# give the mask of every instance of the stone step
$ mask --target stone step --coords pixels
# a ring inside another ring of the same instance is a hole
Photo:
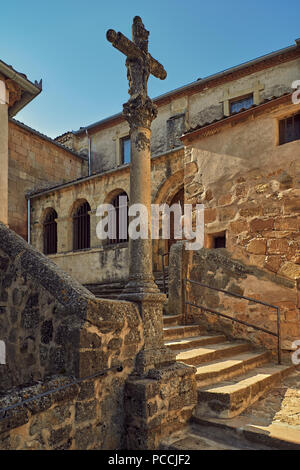
[[[269,389],[277,383],[294,368],[291,366],[268,365],[270,366],[260,367],[237,378],[230,381],[222,382],[212,387],[202,388],[198,388],[198,404],[195,409],[194,414],[196,417],[207,416],[222,418],[230,418],[238,415],[261,396],[266,393]]]
[[[202,333],[201,332],[201,327],[198,325],[177,325],[173,326],[167,326],[163,328],[164,336],[164,338],[169,340],[179,338],[184,338],[190,336],[197,336]]]
[[[176,360],[185,363],[189,365],[199,365],[203,363],[238,354],[244,352],[248,351],[252,348],[248,343],[242,342],[227,342],[223,343],[215,344],[211,345],[207,345],[204,347],[192,348],[194,349],[181,350],[176,356]]]
[[[191,451],[192,450],[198,451],[203,450],[207,451],[210,450],[241,450],[241,447],[235,446],[225,443],[216,441],[212,436],[206,438],[205,434],[200,434],[197,430],[197,425],[193,424],[188,426],[182,430],[176,432],[165,438],[160,444],[159,449],[164,450],[176,451],[187,450]],[[181,463],[184,464],[185,460],[184,458]]]
[[[263,450],[266,448],[270,450],[300,450],[300,430],[298,426],[291,426],[281,423],[259,423],[254,417],[252,421],[249,417],[239,416],[234,418],[228,419],[212,418],[208,417],[202,418],[193,417],[189,427],[193,432],[194,435],[204,435],[206,438],[215,440],[218,443],[224,443],[225,445],[240,446],[244,449],[250,448],[254,449]]]
[[[190,349],[197,346],[220,343],[226,341],[226,337],[223,335],[210,335],[206,336],[202,336],[188,337],[187,338],[177,339],[165,342],[166,346],[173,350],[177,350]]]
[[[163,322],[164,326],[178,326],[182,320],[182,315],[178,314],[179,315],[163,315]]]
[[[236,376],[244,374],[248,371],[264,364],[269,361],[271,354],[266,351],[261,352],[248,352],[233,356],[226,359],[221,359],[201,365],[197,367],[196,378],[201,387],[222,381],[231,379]]]

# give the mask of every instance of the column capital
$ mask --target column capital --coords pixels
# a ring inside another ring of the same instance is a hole
[[[144,97],[140,95],[134,98],[130,98],[128,102],[123,105],[123,115],[128,122],[131,130],[134,128],[140,127],[151,130],[150,129],[152,121],[156,118],[157,114],[157,106],[153,102],[148,96]]]

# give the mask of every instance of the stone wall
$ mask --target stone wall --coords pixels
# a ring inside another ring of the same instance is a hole
[[[0,223],[0,339],[6,343],[6,364],[0,365],[0,449],[149,449],[158,447],[160,441],[174,430],[186,424],[196,403],[195,368],[174,363],[173,355],[165,349],[160,350],[162,334],[162,310],[154,303],[152,311],[151,301],[139,311],[137,304],[124,301],[97,299],[76,281],[71,278],[46,257],[30,246],[20,237]],[[159,341],[153,338],[154,325],[161,325],[157,335]],[[145,337],[150,338],[151,348],[145,351]]]
[[[298,292],[293,282],[286,279],[266,272],[258,268],[247,266],[237,260],[232,260],[226,250],[205,250],[194,252],[189,272],[189,278],[201,282],[210,286],[219,288],[280,307],[281,338],[282,342],[281,346],[282,350],[291,350],[291,343],[300,337],[300,314],[298,306]],[[187,297],[193,303],[200,304],[229,316],[268,330],[277,333],[277,314],[275,309],[253,302],[226,295],[222,293],[190,284],[187,288]],[[250,327],[227,320],[192,307],[187,315],[187,320],[196,319],[202,322],[212,330],[225,332],[228,337],[245,339],[249,340],[257,346],[262,346],[275,351],[277,347],[277,338]]]
[[[270,331],[277,334],[277,313],[275,309],[250,301],[232,296],[188,282],[183,290],[181,283],[185,278],[236,294],[274,305],[280,308],[280,317],[281,347],[282,351],[291,351],[292,342],[300,338],[300,294],[295,282],[253,266],[248,265],[233,258],[231,254],[225,249],[203,249],[195,251],[186,251],[182,242],[172,245],[170,257],[169,276],[169,308],[175,313],[185,313],[185,322],[190,323],[199,323],[207,330],[223,332],[230,338],[245,339],[252,342],[255,346],[270,349],[275,353],[277,346],[277,339],[269,334],[218,316],[205,310],[207,308]],[[204,309],[184,305],[185,301],[200,305]]]
[[[226,239],[226,247],[232,258],[240,261],[246,266],[255,267],[267,277],[275,274],[271,284],[261,282],[260,275],[255,274],[243,288],[250,296],[279,306],[284,322],[282,331],[286,349],[290,348],[292,339],[298,339],[300,334],[299,325],[299,305],[297,299],[297,284],[300,278],[299,236],[300,220],[300,188],[299,183],[300,169],[297,157],[300,147],[300,140],[278,145],[278,119],[300,109],[299,105],[287,103],[275,106],[269,110],[238,122],[234,125],[226,124],[214,133],[197,138],[186,147],[185,158],[185,203],[203,203],[205,208],[205,248],[214,248],[214,237],[224,235]],[[283,278],[293,287],[284,293],[278,288],[276,278],[280,283]],[[241,310],[241,316],[246,313]]]
[[[77,156],[73,153],[60,147],[50,140],[22,125],[12,120],[9,123],[9,135],[8,139],[9,153],[8,187],[8,216],[9,226],[26,240],[27,234],[27,203],[25,196],[27,192],[76,179],[86,174],[87,170],[87,164],[85,160]]]
[[[139,322],[137,310],[129,303],[104,300],[100,302],[87,290],[67,275],[47,258],[29,246],[12,232],[8,230],[1,223],[0,227],[1,241],[0,249],[1,271],[1,322],[0,335],[7,345],[7,363],[3,370],[0,389],[5,389],[43,379],[53,374],[65,374],[78,376],[87,375],[103,368],[110,367],[113,361],[127,352],[130,336],[138,348],[142,340],[138,326]]]
[[[0,450],[82,450],[121,449],[126,447],[125,422],[123,401],[124,377],[127,373],[115,370],[101,376],[77,382],[65,377],[57,377],[45,382],[29,387],[25,387],[15,393],[0,397]],[[3,410],[7,407],[17,403],[21,404],[7,411],[3,417]],[[42,393],[42,397],[38,396]]]
[[[124,436],[123,390],[126,379],[134,369],[135,357],[143,344],[143,334],[139,313],[134,304],[98,299],[62,271],[51,261],[26,244],[23,240],[1,224],[0,233],[1,288],[0,293],[1,312],[0,337],[6,344],[6,365],[0,365],[0,376],[1,403],[3,407],[55,387],[74,377],[81,378],[95,374],[109,368],[114,368],[101,377],[62,392],[53,392],[50,397],[39,400],[32,405],[18,407],[8,420],[0,420],[1,435],[0,440],[2,446],[6,446],[7,438],[13,444],[16,435],[22,435],[18,448],[31,447],[46,448],[56,446],[61,440],[68,441],[70,428],[78,434],[72,434],[75,448],[90,448],[96,438],[97,446],[122,447]],[[95,436],[96,430],[103,434],[103,441]],[[59,382],[47,382],[54,376]],[[40,434],[38,439],[33,428]],[[12,391],[18,385],[18,392]],[[68,422],[63,423],[63,415]],[[123,368],[119,373],[117,367]]]

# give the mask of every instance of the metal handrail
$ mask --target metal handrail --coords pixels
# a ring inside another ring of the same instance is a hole
[[[280,311],[279,307],[259,300],[222,289],[214,287],[208,285],[191,279],[185,278],[184,283],[188,283],[195,284],[199,286],[220,292],[238,298],[247,300],[253,302],[275,309],[277,314],[277,333],[269,330],[235,318],[231,317],[228,315],[219,312],[215,310],[202,305],[196,304],[185,300],[185,305],[189,305],[194,307],[208,311],[210,313],[215,314],[233,321],[250,327],[257,330],[262,331],[273,336],[277,337],[277,350],[278,364],[281,364],[281,346],[280,323]]]
[[[161,254],[162,262],[162,266],[163,282],[163,289],[164,293],[168,293],[165,291],[167,291],[166,286],[166,280],[168,277],[165,272],[165,270],[164,257],[170,254],[170,252],[166,252],[166,253]]]

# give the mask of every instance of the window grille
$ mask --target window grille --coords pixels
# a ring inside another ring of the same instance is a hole
[[[57,214],[55,210],[51,209],[46,215],[43,226],[44,244],[44,254],[48,255],[57,253],[57,224],[56,220],[57,218]]]
[[[73,216],[73,249],[78,250],[90,248],[90,216],[89,211],[91,210],[88,202],[84,202],[76,211]]]

